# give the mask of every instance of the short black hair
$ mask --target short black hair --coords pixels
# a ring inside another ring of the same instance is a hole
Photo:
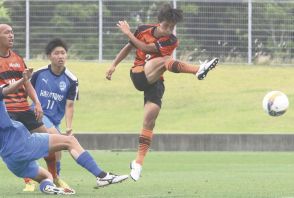
[[[45,50],[46,55],[50,55],[55,48],[58,47],[63,47],[67,53],[68,49],[67,44],[63,40],[59,38],[56,38],[50,41],[49,42],[46,47]]]
[[[165,21],[175,23],[181,22],[183,19],[183,11],[180,9],[178,9],[172,8],[170,4],[164,4],[159,12],[158,17],[158,21],[160,22]]]

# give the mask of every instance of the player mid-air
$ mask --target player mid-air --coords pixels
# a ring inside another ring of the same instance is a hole
[[[124,35],[128,37],[129,41],[121,50],[117,55],[112,64],[106,72],[106,78],[110,80],[117,66],[131,51],[134,47],[136,50],[136,57],[130,72],[131,79],[136,89],[144,92],[144,111],[143,126],[139,138],[139,145],[136,159],[132,161],[130,165],[131,169],[130,177],[136,181],[140,178],[143,162],[151,144],[155,122],[161,109],[162,99],[165,89],[162,75],[167,71],[178,73],[190,73],[200,80],[202,80],[206,77],[208,72],[215,67],[218,62],[217,57],[209,61],[206,61],[199,66],[191,65],[181,61],[173,59],[172,54],[174,50],[178,45],[178,40],[173,33],[175,27],[177,23],[183,21],[183,14],[182,10],[172,8],[169,4],[165,4],[159,12],[158,17],[158,23],[154,24],[142,25],[138,27],[134,34],[130,31],[130,27],[126,21],[119,21],[117,25]]]
[[[71,155],[76,162],[91,173],[96,177],[97,186],[100,187],[121,182],[127,179],[129,175],[121,175],[121,176],[105,172],[100,169],[90,154],[82,148],[77,139],[73,136],[43,133],[35,133],[31,134],[23,124],[17,121],[12,120],[9,116],[3,101],[4,96],[10,93],[17,91],[24,83],[28,82],[31,76],[32,69],[27,69],[22,73],[23,77],[10,85],[5,87],[0,87],[0,155],[3,160],[10,171],[19,177],[25,178],[30,178],[40,183],[40,189],[43,193],[50,194],[75,194],[74,190],[66,188],[56,187],[53,183],[53,177],[48,171],[37,164],[36,160],[48,155],[50,152],[54,152],[62,150],[68,150]]]

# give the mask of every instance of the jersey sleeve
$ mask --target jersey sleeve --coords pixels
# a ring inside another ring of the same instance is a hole
[[[30,81],[31,81],[32,86],[35,88],[37,78],[38,74],[37,72],[34,72],[32,76]]]
[[[27,69],[26,63],[25,62],[23,58],[23,57],[16,53],[15,53],[18,57],[20,62],[21,62],[22,67],[21,68],[22,73],[25,69]]]
[[[4,87],[0,86],[0,102],[3,101],[4,96],[3,93],[3,88]]]
[[[67,100],[78,100],[78,92],[79,94],[78,89],[78,80],[73,80],[72,82],[71,80],[70,88],[67,96]]]
[[[153,26],[147,25],[140,25],[140,27],[139,25],[134,33],[134,35],[137,39],[139,37],[140,33],[152,27]],[[135,47],[136,47],[130,40],[129,43],[133,45]]]
[[[172,35],[171,36],[167,38],[169,39],[161,39],[155,42],[155,44],[159,52],[162,56],[171,55],[176,47],[178,47],[178,41],[176,37]]]

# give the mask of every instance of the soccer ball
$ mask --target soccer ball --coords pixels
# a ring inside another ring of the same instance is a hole
[[[271,116],[279,116],[284,114],[287,110],[289,106],[289,102],[287,97],[283,92],[277,91],[271,91],[264,96],[262,106],[263,104],[263,110],[264,108],[265,112]]]

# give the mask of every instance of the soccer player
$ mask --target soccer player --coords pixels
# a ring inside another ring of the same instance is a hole
[[[120,30],[128,37],[129,41],[121,50],[117,55],[112,64],[106,72],[106,78],[110,80],[117,66],[131,51],[134,47],[136,50],[136,58],[130,72],[131,79],[136,89],[144,92],[144,111],[143,126],[139,138],[139,144],[136,159],[132,161],[130,165],[131,169],[130,177],[136,181],[140,178],[143,162],[151,144],[155,122],[160,111],[162,102],[161,100],[165,90],[162,74],[166,71],[177,73],[189,73],[194,75],[200,80],[204,79],[209,71],[215,67],[218,62],[217,58],[212,59],[211,61],[202,63],[200,66],[190,65],[184,62],[172,59],[172,54],[174,50],[178,45],[178,40],[173,33],[173,31],[177,23],[183,20],[182,10],[178,9],[173,9],[169,4],[165,4],[160,11],[158,15],[158,24],[141,25],[137,29],[134,34],[130,31],[130,27],[126,21],[119,21],[117,25]]]
[[[33,133],[35,132],[48,133],[47,129],[42,122],[43,111],[35,91],[33,87],[29,81],[22,86],[14,93],[7,95],[4,99],[7,109],[8,113],[11,118],[15,120],[23,123],[27,129]],[[14,42],[14,35],[12,27],[6,24],[0,24],[0,86],[4,84],[10,84],[16,81],[21,78],[22,72],[25,70],[26,66],[22,58],[18,54],[11,50],[13,46]],[[55,154],[53,153],[46,157],[45,159],[48,169],[53,175],[57,175],[56,172],[56,167]],[[25,179],[26,185],[23,191],[34,191],[35,187],[33,182],[29,179]],[[27,99],[28,95],[35,105],[33,110],[31,110]],[[55,181],[61,181],[59,178]]]
[[[44,113],[43,118],[43,122],[49,132],[55,134],[60,132],[59,126],[65,114],[66,128],[66,135],[72,135],[72,123],[74,111],[74,101],[76,100],[78,93],[78,81],[76,77],[65,67],[65,63],[67,58],[67,54],[68,48],[66,44],[63,40],[59,39],[52,39],[47,45],[45,49],[47,55],[51,63],[48,65],[34,72],[32,77],[31,82],[36,92]],[[60,176],[60,160],[61,154],[59,151],[56,160],[57,175]],[[55,180],[58,178],[54,178],[55,183],[61,183]],[[65,186],[65,184],[59,186]]]
[[[40,183],[40,189],[43,193],[50,194],[75,194],[74,190],[66,188],[56,187],[53,183],[53,177],[47,170],[39,166],[35,160],[48,155],[50,152],[54,152],[62,150],[68,150],[76,162],[91,173],[96,177],[96,182],[98,187],[101,187],[121,182],[127,179],[129,175],[121,175],[121,176],[102,171],[88,152],[84,150],[74,136],[70,136],[44,133],[35,133],[31,134],[23,124],[10,118],[6,110],[3,100],[3,97],[18,90],[24,84],[28,82],[31,75],[32,69],[25,69],[23,73],[22,72],[23,77],[6,87],[4,86],[0,87],[0,155],[10,171],[19,177],[23,177],[30,178]]]

